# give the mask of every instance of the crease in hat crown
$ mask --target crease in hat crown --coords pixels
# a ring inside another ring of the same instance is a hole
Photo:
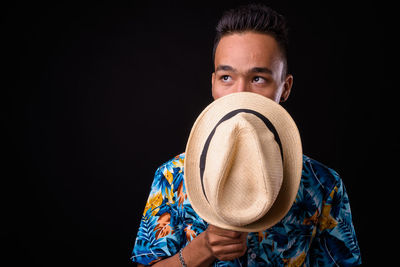
[[[273,135],[261,120],[253,114],[245,113],[239,113],[217,127],[208,149],[204,179],[205,192],[212,208],[222,221],[237,226],[243,226],[252,223],[265,215],[273,204],[279,192],[283,177],[283,170],[280,149]]]

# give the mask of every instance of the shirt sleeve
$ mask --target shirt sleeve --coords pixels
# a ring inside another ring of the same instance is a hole
[[[167,165],[163,165],[156,171],[149,195],[141,220],[132,254],[131,261],[145,265],[150,265],[164,258],[175,255],[184,244],[185,237],[183,233],[184,226],[181,218],[182,206],[179,200],[178,189],[183,180],[182,175],[177,168],[172,169]]]
[[[325,201],[323,203],[317,227],[317,233],[310,248],[307,260],[310,266],[356,266],[361,264],[361,258],[360,251],[353,224],[349,200],[344,184],[337,174],[338,181]]]

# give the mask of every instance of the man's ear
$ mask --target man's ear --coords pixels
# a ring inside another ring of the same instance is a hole
[[[281,103],[286,101],[288,98],[291,92],[291,90],[293,83],[293,76],[290,74],[289,73],[286,77],[284,82],[283,89],[281,96],[281,100],[280,101]]]
[[[215,72],[213,72],[211,76],[211,80],[212,88],[214,86]]]

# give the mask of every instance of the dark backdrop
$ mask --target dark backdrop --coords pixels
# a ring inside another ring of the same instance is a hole
[[[190,129],[196,117],[212,100],[210,92],[213,67],[211,57],[215,26],[224,9],[236,6],[240,1],[219,1],[215,3],[191,3],[168,1],[161,4],[150,1],[125,3],[104,2],[72,4],[53,1],[53,3],[8,3],[1,11],[3,78],[2,102],[3,150],[1,189],[1,263],[7,261],[16,264],[56,265],[123,266],[128,264],[140,218],[147,198],[155,169],[164,162],[184,151]],[[369,263],[380,258],[376,250],[380,245],[372,241],[383,221],[370,211],[382,209],[379,200],[383,187],[374,181],[384,178],[380,166],[387,160],[381,156],[382,101],[393,96],[385,93],[392,89],[386,60],[390,53],[385,37],[392,34],[386,27],[390,7],[380,3],[379,7],[365,1],[351,5],[345,1],[316,2],[292,1],[268,1],[270,5],[286,16],[290,26],[289,70],[294,76],[292,95],[283,105],[297,122],[302,137],[304,153],[334,169],[342,176],[350,198],[354,222],[364,262]],[[397,140],[390,148],[399,149]]]

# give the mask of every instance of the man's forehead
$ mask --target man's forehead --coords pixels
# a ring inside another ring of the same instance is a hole
[[[281,61],[280,51],[274,38],[264,34],[248,32],[249,33],[236,34],[232,34],[222,37],[216,49],[215,60],[214,64],[216,69],[220,66],[230,66],[237,69],[242,69],[244,68],[249,69],[257,67],[271,69],[277,62],[275,61]]]

